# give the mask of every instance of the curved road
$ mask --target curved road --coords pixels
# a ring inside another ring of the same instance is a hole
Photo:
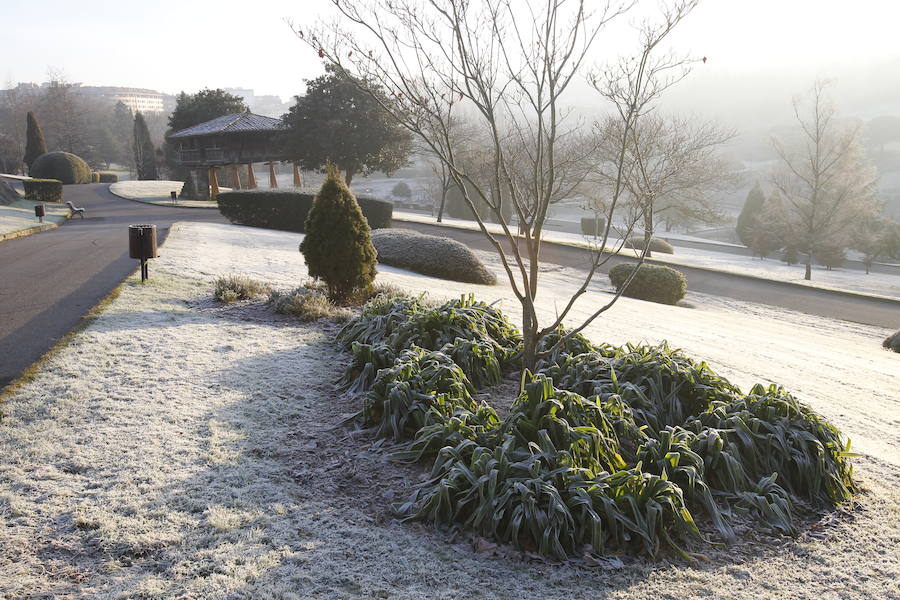
[[[0,243],[0,388],[4,387],[78,324],[82,317],[126,277],[136,270],[138,263],[127,256],[127,225],[138,223],[156,223],[160,242],[164,240],[171,224],[177,221],[227,222],[217,211],[152,205],[121,199],[109,193],[107,184],[65,186],[65,199],[86,208],[88,218],[71,220],[55,230]],[[853,296],[783,283],[679,266],[689,279],[690,290],[758,303],[778,306],[806,313],[895,329],[900,326],[900,302]],[[577,268],[586,268],[590,259],[586,250],[547,242],[542,249],[542,261]],[[490,250],[490,246],[480,232],[404,221],[403,227],[454,238],[474,248]],[[606,265],[606,269],[627,259],[615,257]]]
[[[155,223],[160,243],[164,240],[172,223],[178,221],[227,222],[217,211],[160,206],[125,200],[108,193],[108,183],[64,186],[64,199],[86,208],[86,219],[74,218],[53,230],[0,243],[0,389],[14,379],[76,325],[82,317],[138,266],[138,262],[128,257],[128,224]],[[153,276],[152,260],[149,273]]]
[[[900,301],[865,297],[787,283],[678,265],[677,269],[685,274],[691,291],[727,297],[750,302],[781,307],[805,313],[894,329],[900,328]],[[403,222],[401,227],[432,235],[451,237],[473,248],[492,251],[492,247],[479,231],[466,230],[414,222]],[[567,245],[544,242],[541,249],[541,261],[586,270],[590,265],[590,255],[587,250]],[[616,264],[629,261],[629,258],[614,256],[600,270],[605,273]]]

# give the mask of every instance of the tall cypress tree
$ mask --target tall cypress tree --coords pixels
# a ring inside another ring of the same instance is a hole
[[[370,228],[354,196],[333,164],[327,166],[327,177],[315,199],[305,222],[305,237],[300,246],[311,276],[324,281],[328,289],[330,299],[336,303],[342,303],[348,300],[354,291],[370,287],[376,274],[376,252],[371,242]]]
[[[28,165],[29,172],[34,161],[41,155],[47,153],[47,148],[42,131],[33,113],[30,110],[27,114],[26,145],[26,151],[24,157],[24,162]]]
[[[140,111],[135,113],[133,138],[135,165],[138,180],[157,180],[158,176],[155,151],[146,122]]]
[[[758,222],[762,215],[766,201],[765,194],[757,183],[749,193],[737,221],[736,228],[736,232],[741,242],[747,246],[751,245],[752,232],[758,229]]]

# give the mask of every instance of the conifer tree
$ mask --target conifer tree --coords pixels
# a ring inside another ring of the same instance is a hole
[[[369,289],[376,274],[376,252],[371,242],[369,225],[353,195],[334,165],[328,165],[326,179],[316,197],[305,222],[305,238],[299,248],[303,254],[311,276],[325,281],[331,301],[339,304],[347,302],[355,290]]]
[[[29,172],[34,161],[41,155],[47,153],[47,148],[42,131],[33,113],[30,110],[27,114],[26,149],[24,157],[24,162],[28,165]]]
[[[140,111],[135,113],[134,124],[134,133],[133,137],[135,165],[138,180],[158,180],[158,176],[156,164],[156,154],[146,122]]]
[[[737,221],[736,232],[741,243],[749,247],[752,243],[752,236],[753,232],[758,230],[759,226],[759,221],[763,213],[766,200],[765,196],[759,184],[756,184],[749,193]]]

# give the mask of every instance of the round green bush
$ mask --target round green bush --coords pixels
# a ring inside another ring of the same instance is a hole
[[[643,263],[623,293],[626,296],[654,302],[674,305],[684,297],[687,287],[687,282],[683,273],[668,267]],[[618,291],[623,286],[635,267],[633,263],[623,263],[613,267],[609,272],[609,278]]]
[[[900,331],[899,331],[887,337],[883,342],[883,347],[888,350],[892,350],[894,352],[900,353]]]
[[[456,281],[488,285],[496,285],[496,278],[469,248],[457,241],[447,238],[422,234],[415,231],[400,229],[382,229],[371,233],[372,242],[378,253],[377,259],[379,263],[406,269],[426,275]]]
[[[74,184],[91,183],[91,170],[85,161],[73,154],[58,151],[44,154],[38,157],[33,164],[30,171],[32,177],[39,179],[56,179],[65,184]]]
[[[649,250],[652,252],[671,254],[675,253],[674,248],[670,243],[660,238],[655,237],[651,237]],[[644,247],[645,242],[643,237],[637,236],[633,236],[626,239],[623,247],[628,248],[642,250]]]

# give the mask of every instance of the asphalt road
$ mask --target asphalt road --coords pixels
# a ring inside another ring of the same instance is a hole
[[[77,324],[83,316],[138,266],[138,262],[128,257],[128,225],[140,223],[156,224],[160,243],[164,240],[172,223],[178,221],[227,222],[217,211],[160,206],[121,199],[109,193],[107,184],[64,186],[64,199],[86,208],[86,218],[70,220],[57,229],[0,243],[0,388],[4,387],[50,348]],[[150,261],[151,278],[154,270]]]
[[[740,275],[711,271],[678,265],[676,268],[684,273],[688,281],[688,290],[795,310],[804,313],[894,329],[900,328],[900,301],[895,301],[849,295],[815,288],[768,280],[761,280]],[[485,250],[493,249],[480,232],[412,222],[395,222],[395,226],[419,231],[426,234],[452,237],[473,248]],[[545,242],[542,246],[541,261],[581,269],[590,268],[590,255],[587,250],[565,245]],[[622,257],[613,257],[601,270],[604,274],[616,264],[629,260]]]

